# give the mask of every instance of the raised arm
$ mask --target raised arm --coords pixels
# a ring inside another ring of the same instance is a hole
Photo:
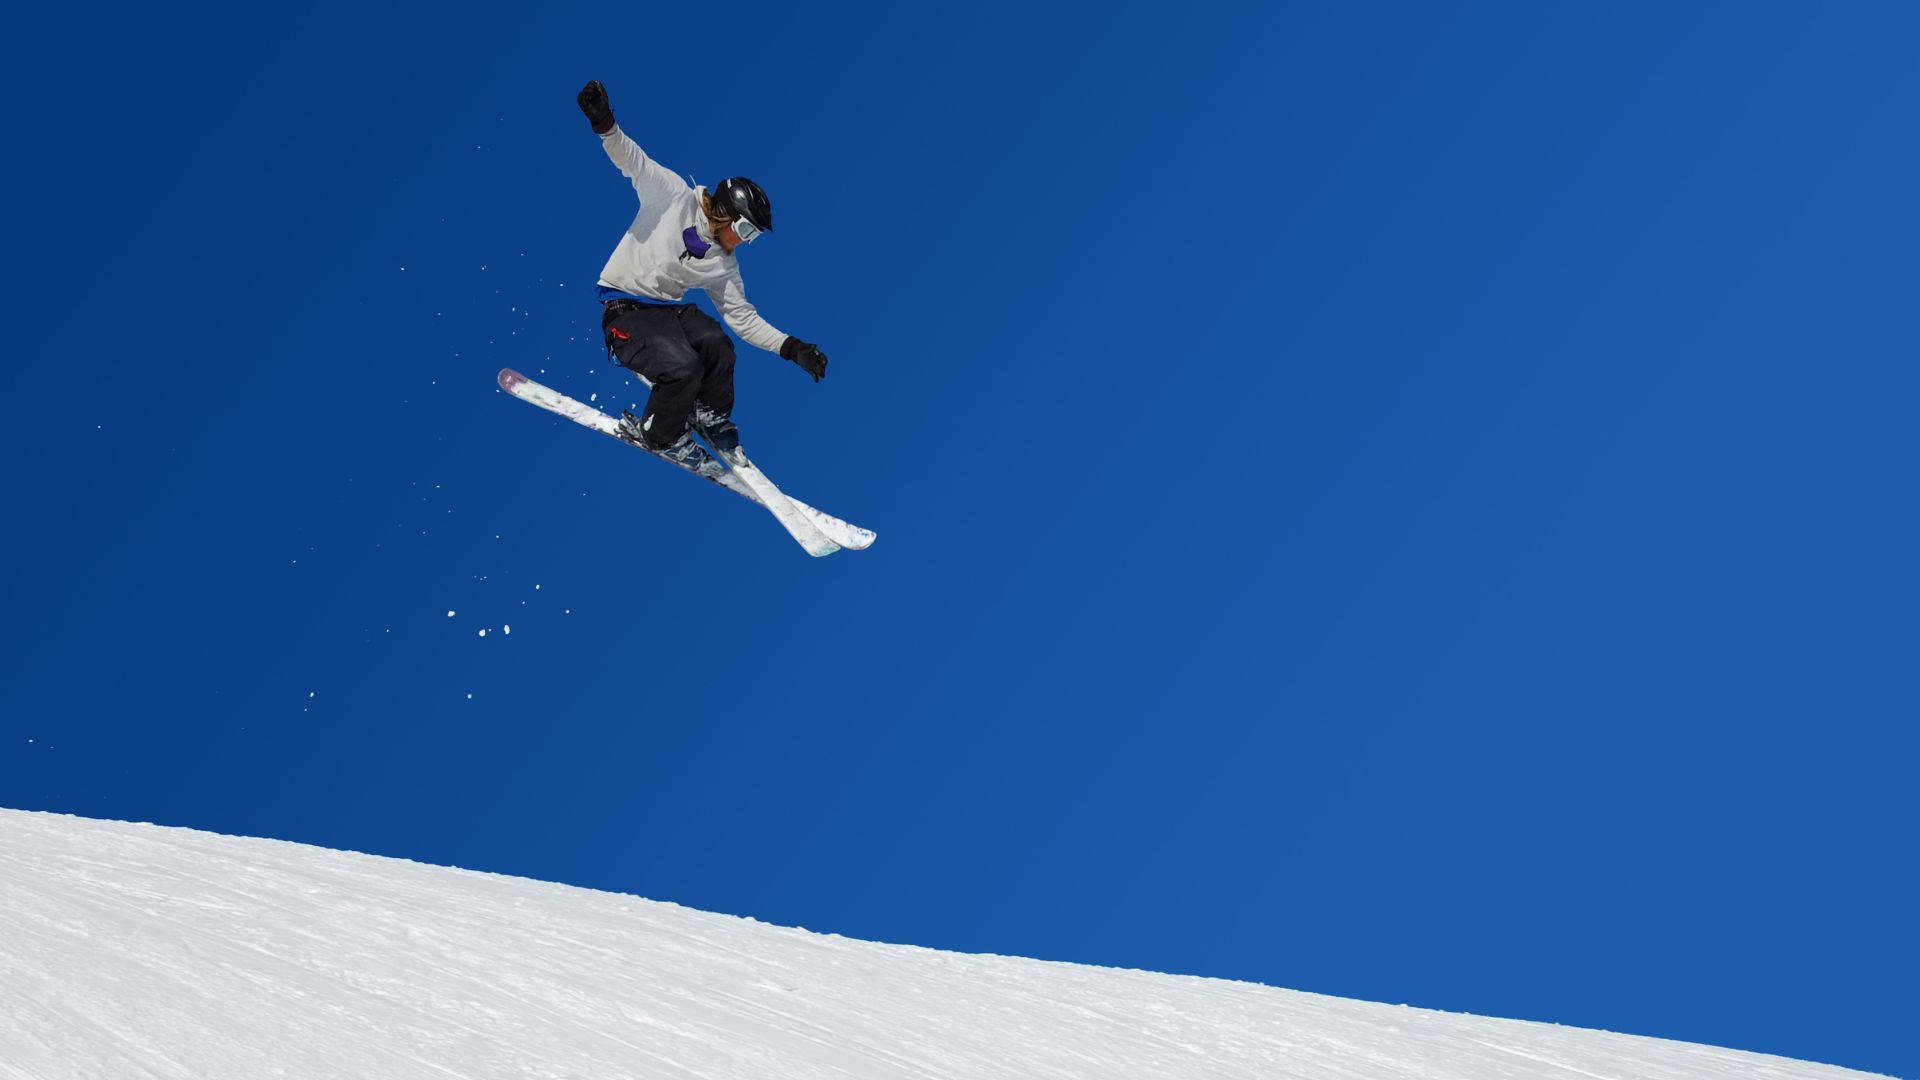
[[[604,87],[596,80],[588,83],[578,94],[577,102],[602,142],[603,148],[616,166],[629,178],[642,202],[677,194],[688,186],[679,177],[648,157],[642,149],[617,126]]]

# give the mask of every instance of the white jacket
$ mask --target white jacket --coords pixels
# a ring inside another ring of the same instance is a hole
[[[776,354],[788,335],[763,320],[746,298],[735,255],[727,253],[712,236],[700,203],[704,189],[691,186],[647,156],[618,126],[601,136],[603,147],[616,166],[631,180],[640,202],[639,212],[603,268],[598,284],[662,302],[681,302],[688,289],[705,288],[727,324],[743,341]],[[711,247],[704,258],[681,257],[687,251],[682,232],[691,225]]]

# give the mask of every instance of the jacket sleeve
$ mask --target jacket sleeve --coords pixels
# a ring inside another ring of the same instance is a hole
[[[688,185],[679,177],[653,160],[617,125],[600,137],[605,151],[613,162],[631,181],[638,197],[643,204],[653,200],[669,197],[687,189]]]
[[[766,351],[777,353],[788,335],[775,328],[759,315],[754,305],[747,300],[742,280],[736,268],[708,289],[729,327],[745,342]]]

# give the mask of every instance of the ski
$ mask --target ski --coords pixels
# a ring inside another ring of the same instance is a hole
[[[621,435],[616,417],[536,382],[510,368],[501,370],[496,379],[502,390],[522,400],[601,433],[709,481],[769,510],[803,548],[818,557],[839,549],[862,550],[872,544],[877,534],[818,510],[778,490],[742,453],[743,466],[724,467],[711,455],[692,467],[674,462]]]
[[[722,452],[717,456],[729,466],[729,475],[745,483],[758,502],[772,514],[802,548],[817,557],[839,550],[839,546],[799,510],[800,505],[782,492],[750,461],[741,447],[736,447],[730,452]]]

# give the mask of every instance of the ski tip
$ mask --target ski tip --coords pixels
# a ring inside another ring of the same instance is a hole
[[[497,375],[497,382],[502,389],[510,392],[517,386],[529,381],[525,376],[510,368],[502,368]]]

